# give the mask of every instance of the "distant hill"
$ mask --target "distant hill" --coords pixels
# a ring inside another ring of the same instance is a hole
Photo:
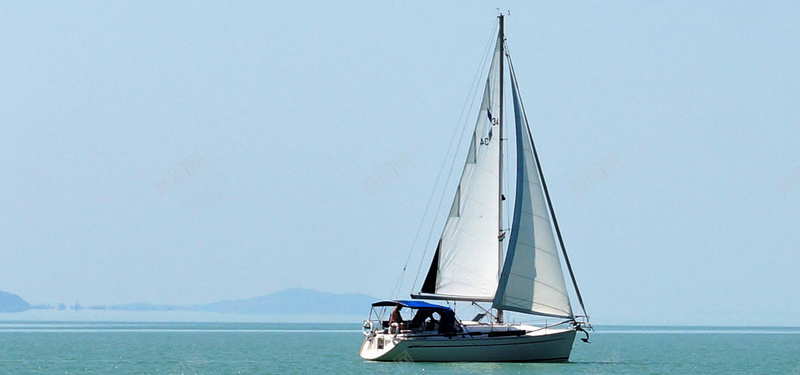
[[[232,301],[223,301],[200,306],[198,310],[226,313],[281,315],[314,314],[347,315],[356,315],[368,313],[370,304],[377,299],[367,295],[355,293],[345,294],[337,294],[304,289],[288,289],[282,291],[258,297]]]
[[[223,301],[202,305],[157,305],[145,303],[134,303],[109,306],[89,307],[93,309],[135,311],[200,311],[224,313],[253,314],[281,316],[292,315],[362,315],[368,313],[370,304],[376,300],[375,298],[364,294],[353,293],[345,294],[337,294],[304,289],[289,289],[262,296],[245,299]]]
[[[0,291],[0,312],[20,312],[25,311],[31,309],[31,306],[19,296],[15,294]]]

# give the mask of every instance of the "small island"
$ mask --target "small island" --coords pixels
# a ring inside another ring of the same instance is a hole
[[[24,300],[20,297],[18,295],[2,291],[0,291],[0,312],[7,312],[11,313],[16,312],[23,312],[31,309],[31,306]]]

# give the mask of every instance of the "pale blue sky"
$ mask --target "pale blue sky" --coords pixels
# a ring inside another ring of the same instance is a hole
[[[251,297],[293,287],[388,297],[399,275],[495,21],[495,7],[508,8],[507,35],[523,95],[567,245],[589,311],[596,323],[794,324],[800,305],[793,293],[800,288],[798,241],[800,230],[800,4],[793,2],[522,2],[320,2],[184,3],[143,2],[3,3],[0,22],[0,289],[19,294],[33,303],[111,304],[124,302],[191,303]],[[417,247],[406,280],[413,279],[422,249]],[[390,163],[399,173],[385,174]]]

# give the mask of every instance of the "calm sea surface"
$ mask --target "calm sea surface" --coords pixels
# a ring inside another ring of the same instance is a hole
[[[358,324],[178,323],[74,323],[0,322],[0,374],[238,374],[305,373],[454,374],[722,374],[800,374],[800,328],[752,328],[598,327],[592,335],[592,344],[577,341],[569,363],[548,364],[412,363],[379,363],[362,361],[357,354],[363,337]]]

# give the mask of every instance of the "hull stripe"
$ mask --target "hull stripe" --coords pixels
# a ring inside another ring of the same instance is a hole
[[[546,340],[531,342],[524,342],[502,343],[483,343],[483,342],[475,344],[455,345],[410,345],[407,347],[408,349],[417,348],[444,348],[467,347],[497,346],[516,345],[522,345],[539,344],[549,342],[557,341],[561,341],[564,339],[549,339],[551,340]]]

